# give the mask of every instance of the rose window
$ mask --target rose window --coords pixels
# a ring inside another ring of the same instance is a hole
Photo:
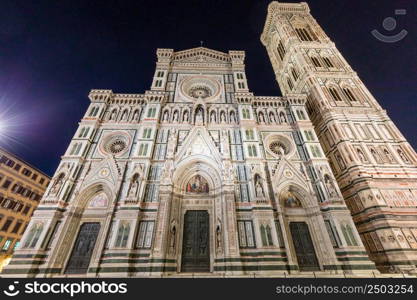
[[[116,140],[112,142],[108,146],[109,153],[110,152],[114,154],[117,154],[123,151],[126,147],[126,143],[124,141],[120,140]]]
[[[109,154],[116,155],[120,155],[127,151],[129,143],[129,140],[127,136],[120,134],[116,134],[118,135],[111,135],[104,139],[101,149],[105,152]]]
[[[191,76],[184,79],[181,83],[181,94],[188,98],[193,100],[202,99],[207,102],[207,101],[211,101],[216,99],[220,96],[221,90],[219,81],[217,79],[207,76],[197,75],[195,76]]]
[[[194,98],[203,98],[203,99],[211,96],[211,92],[209,88],[205,86],[195,86],[191,88],[190,87],[189,94]]]
[[[267,152],[273,156],[277,157],[281,157],[284,156],[288,157],[293,155],[295,151],[295,146],[294,148],[293,144],[287,136],[275,134],[273,134],[268,136],[265,140],[265,144]]]
[[[288,152],[284,144],[278,141],[275,141],[270,143],[269,148],[272,152],[278,155],[287,154]]]

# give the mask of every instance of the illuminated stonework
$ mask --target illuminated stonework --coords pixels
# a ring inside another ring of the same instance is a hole
[[[35,212],[27,231],[40,236],[37,242],[17,249],[17,256],[2,276],[65,276],[69,274],[81,276],[120,277],[179,276],[206,273],[221,277],[238,276],[313,276],[350,276],[379,274],[368,257],[306,109],[307,98],[301,91],[281,97],[256,96],[250,91],[245,72],[245,53],[241,51],[220,52],[202,47],[180,51],[158,48],[156,69],[150,89],[141,94],[120,94],[107,90],[92,90],[89,96],[91,103],[53,178],[39,209]],[[45,223],[44,229],[39,231],[39,222]],[[31,238],[27,232],[23,240]]]
[[[200,76],[190,76],[185,78],[181,84],[180,89],[181,93],[187,97],[193,100],[199,99],[199,98],[203,99],[207,102],[208,101],[214,100],[220,96],[220,86],[219,82],[215,79],[208,76]]]
[[[376,263],[379,270],[385,273],[404,273],[417,274],[417,156],[414,150],[348,63],[310,13],[307,3],[282,3],[275,1],[270,4],[261,40],[267,51],[282,94],[288,96],[301,93],[307,97],[306,108],[322,147],[353,217],[371,259]],[[335,195],[332,181],[325,176],[324,183],[330,192]],[[310,165],[310,171],[318,176],[323,176],[323,170]],[[309,132],[300,137],[308,141],[317,138]],[[312,155],[319,155],[319,150],[315,149]],[[301,111],[297,116],[303,118]]]

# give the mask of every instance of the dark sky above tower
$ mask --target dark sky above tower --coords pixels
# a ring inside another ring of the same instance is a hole
[[[257,95],[280,95],[268,57],[259,39],[264,23],[269,1],[253,0],[249,1],[237,0],[184,1],[72,0],[52,1],[2,0],[0,4],[0,125],[6,126],[6,133],[0,136],[0,145],[52,176],[89,103],[87,96],[90,89],[110,89],[118,93],[141,93],[150,88],[156,60],[155,53],[156,48],[172,48],[176,51],[199,46],[202,40],[205,47],[221,51],[236,50],[246,50],[246,66],[249,88]],[[376,1],[348,0],[309,0],[312,13],[342,53],[415,149],[417,142],[416,118],[417,114],[417,2],[408,0],[380,0]],[[389,37],[407,29],[408,35],[397,43],[383,43],[370,35],[373,28]],[[395,9],[406,9],[406,15],[395,15]],[[393,17],[397,22],[394,30],[392,21],[382,22],[388,17]]]

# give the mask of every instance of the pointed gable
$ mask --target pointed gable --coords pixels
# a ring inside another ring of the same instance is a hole
[[[278,186],[285,185],[285,183],[294,183],[300,185],[298,186],[307,187],[306,180],[305,176],[288,160],[286,158],[282,158],[275,168],[273,172],[272,181],[273,186]]]
[[[215,161],[220,164],[221,162],[221,155],[218,149],[214,143],[212,138],[206,128],[202,127],[195,127],[188,135],[185,139],[177,153],[175,159],[177,163],[184,159],[190,156],[197,155],[203,156],[211,158]]]
[[[99,181],[108,183],[109,187],[115,187],[121,175],[121,171],[119,167],[113,157],[109,155],[93,167],[87,174],[85,179],[83,183],[83,188]]]

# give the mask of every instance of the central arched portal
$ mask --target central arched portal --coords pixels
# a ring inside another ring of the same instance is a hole
[[[216,248],[216,228],[222,220],[221,197],[221,183],[219,174],[212,165],[200,160],[194,160],[182,168],[178,168],[174,177],[175,196],[173,204],[171,208],[171,220],[175,224],[178,219],[178,234],[179,242],[177,248],[178,272],[212,272],[215,258]]]

